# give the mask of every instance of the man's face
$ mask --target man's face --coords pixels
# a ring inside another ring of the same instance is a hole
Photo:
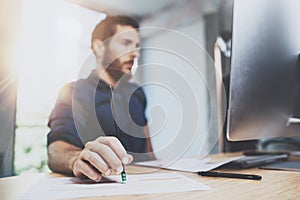
[[[105,68],[108,64],[107,71],[113,78],[117,79],[121,78],[122,75],[126,74],[130,74],[135,58],[139,56],[139,50],[138,50],[140,43],[139,35],[136,29],[130,26],[125,25],[116,25],[116,33],[112,37],[105,49],[103,64],[104,64]]]

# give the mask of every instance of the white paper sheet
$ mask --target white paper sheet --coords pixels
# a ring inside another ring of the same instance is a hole
[[[210,187],[198,181],[193,180],[177,173],[173,172],[174,173],[155,173],[149,174],[127,175],[127,183],[125,184],[120,183],[120,176],[112,176],[108,177],[117,181],[119,183],[93,184],[75,184],[72,182],[72,178],[43,178],[28,191],[19,197],[18,199],[26,200],[33,199],[49,199],[54,200],[54,199],[77,198],[89,197],[106,196],[118,195],[141,194],[169,193],[174,192],[181,192],[199,190],[210,190]]]
[[[231,161],[239,159],[242,156],[237,156],[239,157],[232,157],[216,159],[204,158],[201,159],[197,157],[179,159],[175,162],[164,160],[156,160],[152,161],[140,162],[134,163],[137,165],[155,167],[174,170],[181,171],[191,172],[208,171],[216,168],[227,163],[231,162]]]

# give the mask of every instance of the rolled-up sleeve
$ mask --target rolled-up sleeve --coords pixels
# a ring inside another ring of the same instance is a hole
[[[69,83],[62,88],[58,96],[55,106],[50,115],[48,123],[48,127],[51,129],[47,136],[47,145],[49,146],[52,142],[60,140],[72,144],[81,148],[83,148],[83,144],[78,134],[75,124],[72,111],[72,98],[73,84]]]

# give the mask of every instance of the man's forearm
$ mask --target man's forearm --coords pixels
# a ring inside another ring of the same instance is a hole
[[[83,150],[80,148],[70,144],[63,141],[56,141],[52,143],[51,143],[48,148],[48,165],[50,169],[54,172],[62,173],[67,174],[73,174],[72,168],[75,161],[77,157],[80,153]]]

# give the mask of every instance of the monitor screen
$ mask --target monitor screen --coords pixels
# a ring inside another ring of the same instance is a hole
[[[300,104],[299,96],[300,78],[299,60],[300,46],[300,0],[235,0],[233,6],[232,41],[231,71],[229,95],[229,102],[227,128],[227,138],[232,141],[282,137],[300,136],[300,129],[299,116],[296,111],[299,110]]]

